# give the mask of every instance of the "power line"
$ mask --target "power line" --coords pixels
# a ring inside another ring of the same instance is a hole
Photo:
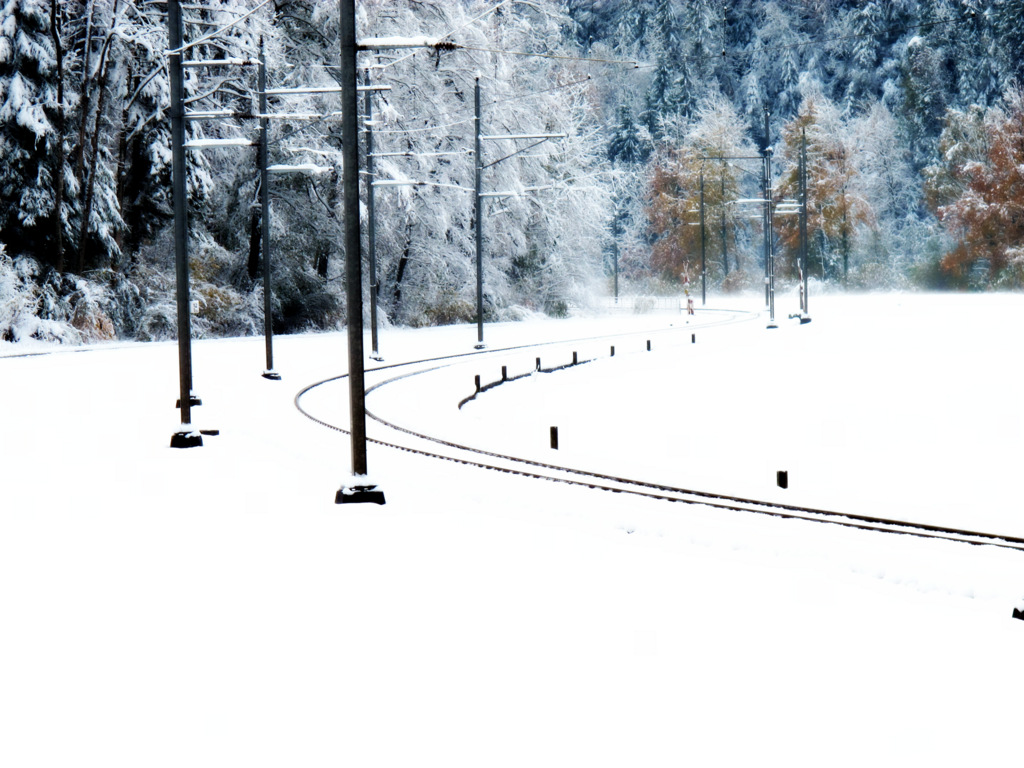
[[[461,44],[453,44],[459,49],[517,56],[531,57],[583,62],[622,65],[630,65],[634,68],[640,68],[639,62],[632,60],[625,60],[605,59],[536,52],[504,50],[486,48]]]
[[[193,47],[208,41],[218,36],[246,19],[275,0],[264,0],[264,1],[238,18],[217,30],[189,43],[183,45],[179,48],[165,51],[167,55],[180,54],[185,52]]]
[[[585,83],[591,80],[592,76],[588,75],[586,78],[561,85],[529,93],[515,95],[501,99],[495,99],[488,103],[491,105],[504,104],[536,97],[543,94],[571,87]]]

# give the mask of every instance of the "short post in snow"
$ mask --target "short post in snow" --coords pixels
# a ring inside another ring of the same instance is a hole
[[[558,450],[559,446],[558,433],[558,426],[550,426],[550,445],[553,450]]]

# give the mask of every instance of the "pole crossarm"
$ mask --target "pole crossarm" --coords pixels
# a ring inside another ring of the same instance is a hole
[[[481,135],[480,139],[484,141],[513,140],[524,140],[541,139],[546,140],[560,138],[566,138],[567,134],[561,133],[556,134],[519,134],[497,135]]]
[[[413,186],[427,186],[427,182],[408,180],[403,180],[389,179],[371,182],[371,186],[376,187],[390,187]]]
[[[186,60],[181,63],[181,67],[191,68],[221,66],[256,66],[260,63],[255,59],[230,57],[232,58],[204,60]]]
[[[365,38],[356,42],[356,50],[367,51],[395,50],[417,48],[428,48],[438,51],[447,50],[447,52],[461,47],[452,42],[424,36],[416,37],[391,37]]]
[[[237,138],[211,139],[195,139],[187,141],[182,145],[187,149],[200,150],[231,147],[239,147],[254,146],[255,142],[251,139]]]
[[[312,86],[304,87],[269,89],[265,92],[267,96],[284,96],[301,95],[324,94],[339,94],[343,91],[340,86]],[[388,91],[392,90],[392,86],[382,85],[375,85],[369,86],[363,85],[356,88],[357,92],[374,91]]]
[[[266,168],[269,173],[306,173],[319,174],[333,171],[333,167],[321,166],[311,163],[305,164],[296,164],[294,165],[280,164],[271,165]]]
[[[186,120],[204,120],[231,119],[246,120],[250,119],[285,120],[322,120],[341,117],[341,112],[319,113],[306,112],[284,113],[258,113],[224,110],[213,110],[209,111],[194,111],[188,113],[184,116]]]

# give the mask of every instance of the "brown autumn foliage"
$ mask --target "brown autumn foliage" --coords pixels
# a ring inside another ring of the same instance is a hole
[[[983,111],[977,108],[964,112],[952,110],[948,113],[940,145],[943,162],[926,170],[926,198],[957,244],[943,259],[941,268],[963,280],[975,264],[987,262],[990,281],[1004,280],[1014,285],[1024,284],[1024,90],[1015,85],[1007,90],[1002,105]]]
[[[846,278],[857,228],[873,221],[872,206],[857,192],[855,180],[858,173],[852,150],[844,136],[843,126],[835,107],[823,97],[809,97],[804,100],[797,116],[783,127],[782,135],[790,170],[780,179],[776,191],[776,199],[797,199],[798,181],[797,161],[802,141],[806,137],[807,165],[807,222],[810,271],[817,275],[826,269],[824,265],[833,255],[838,261],[839,277]],[[796,275],[796,255],[799,250],[798,216],[774,219],[780,245],[776,270],[791,275]]]

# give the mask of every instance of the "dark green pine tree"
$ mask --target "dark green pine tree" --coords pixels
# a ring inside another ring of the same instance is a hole
[[[640,118],[653,137],[660,137],[662,120],[668,106],[667,96],[670,88],[671,80],[668,64],[664,58],[659,57],[655,66],[654,75],[645,97],[644,108]]]
[[[962,0],[962,4],[951,7],[936,2],[926,18],[938,20],[951,19],[952,23],[938,25],[927,33],[929,39],[935,38],[935,46],[942,45],[942,38],[947,38],[947,69],[955,75],[954,87],[959,105],[977,104],[986,106],[998,99],[1002,91],[1003,68],[996,53],[997,48],[991,16],[986,12],[990,3],[985,0]]]
[[[62,139],[56,128],[58,116],[58,64],[54,39],[51,33],[50,4],[41,0],[24,0],[0,5],[0,158],[0,232],[11,254],[48,258],[51,266],[60,267],[55,232],[55,178],[61,178],[64,169],[53,168],[55,159],[60,156],[56,146]]]
[[[1019,83],[1024,81],[1024,0],[996,0],[991,7],[992,21],[998,50],[1004,63],[1007,83],[1015,79]]]
[[[948,86],[941,62],[941,53],[930,45],[925,38],[916,38],[906,49],[904,58],[900,64],[900,84],[901,102],[896,110],[909,145],[915,167],[921,169],[930,162],[936,149],[949,99]]]
[[[853,110],[870,99],[880,91],[880,84],[878,78],[885,24],[884,13],[880,3],[870,0],[857,7],[850,9],[847,24],[848,45],[844,65],[846,85],[842,100],[848,110]]]
[[[635,123],[630,109],[627,105],[623,104],[618,107],[618,124],[608,144],[608,157],[610,161],[628,164],[634,164],[646,161],[650,154],[651,148],[644,145],[639,136],[638,127]]]

